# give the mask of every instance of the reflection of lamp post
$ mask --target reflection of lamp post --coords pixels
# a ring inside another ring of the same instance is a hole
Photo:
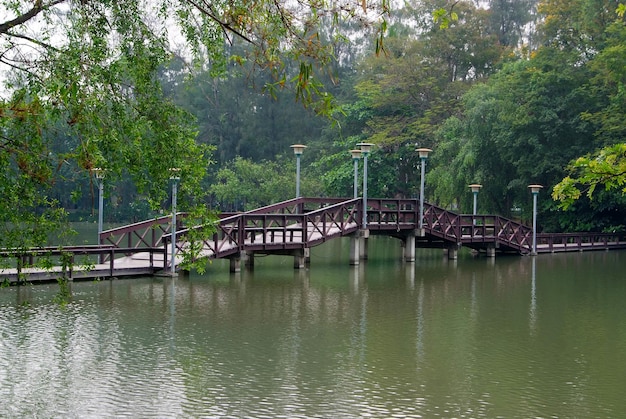
[[[176,219],[177,191],[177,185],[180,178],[180,168],[170,168],[170,180],[172,180],[172,217],[171,240],[171,260],[170,269],[173,276],[175,273],[175,265],[176,243],[176,233],[177,223]]]
[[[537,208],[537,197],[539,192],[544,186],[536,184],[532,184],[528,186],[533,196],[533,219],[532,224],[533,222],[532,230],[533,228],[532,247],[532,251],[531,255],[537,255],[536,248],[536,230]]]
[[[296,198],[300,198],[300,159],[302,154],[304,150],[307,146],[300,144],[296,144],[290,146],[293,150],[296,157]]]
[[[423,234],[422,230],[423,228],[424,200],[425,175],[425,168],[426,162],[428,155],[432,150],[427,148],[419,148],[415,150],[417,151],[421,160],[421,172],[420,195],[419,218],[418,225],[420,230],[420,234]]]
[[[98,184],[99,195],[98,224],[98,237],[97,244],[100,245],[100,237],[103,230],[103,197],[104,175],[105,177],[104,169],[100,168],[94,168],[92,170]]]
[[[358,195],[358,162],[361,156],[361,150],[359,149],[354,149],[350,151],[353,161],[354,167],[354,176],[353,195],[354,199],[356,199]]]
[[[359,146],[362,155],[364,160],[363,190],[363,211],[362,228],[364,231],[367,227],[367,179],[368,175],[367,171],[368,167],[368,155],[371,150],[371,147],[375,144],[369,143],[358,143],[357,146]]]
[[[473,194],[473,215],[475,216],[477,213],[477,196],[482,186],[481,184],[470,184],[469,187],[471,190]]]

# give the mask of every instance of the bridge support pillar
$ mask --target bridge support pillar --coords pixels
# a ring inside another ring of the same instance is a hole
[[[358,232],[350,236],[350,265],[354,266],[359,265],[360,261],[360,250],[361,238]]]
[[[233,273],[240,272],[241,268],[241,258],[238,256],[232,256],[229,258],[230,266],[230,272]]]
[[[305,249],[296,249],[294,252],[294,269],[301,269],[305,268],[307,259],[307,255],[310,255],[310,252],[308,248],[303,248]]]
[[[488,256],[486,257],[495,258],[496,254],[496,251],[495,246],[488,246],[486,250],[486,254]]]
[[[369,259],[368,258],[368,245],[369,231],[370,230],[366,229],[364,230],[360,230],[359,233],[361,242],[359,246],[359,253],[360,259],[365,260]]]
[[[251,251],[243,251],[241,254],[241,258],[243,263],[246,268],[247,269],[252,270],[254,267],[254,253]]]
[[[456,260],[458,257],[458,247],[456,244],[448,247],[447,248],[447,255],[449,260]]]
[[[230,267],[230,272],[235,273],[240,272],[242,265],[247,269],[253,269],[254,265],[254,256],[253,252],[242,251],[240,254],[233,256],[229,257]]]
[[[404,258],[406,262],[414,262],[415,260],[416,246],[415,248],[416,232],[414,231],[407,236],[403,242],[404,248]]]

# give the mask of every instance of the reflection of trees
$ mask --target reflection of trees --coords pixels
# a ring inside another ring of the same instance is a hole
[[[43,287],[31,288],[26,298],[35,306],[9,310],[0,305],[0,331],[15,330],[16,336],[0,341],[8,360],[0,361],[0,371],[16,378],[12,401],[22,405],[29,396],[37,403],[46,397],[71,412],[79,412],[85,396],[92,398],[94,408],[116,403],[113,410],[120,415],[138,412],[163,416],[366,416],[391,416],[400,411],[406,416],[537,416],[537,402],[546,407],[544,413],[574,414],[591,412],[598,388],[611,394],[612,388],[598,385],[599,377],[614,377],[622,373],[618,348],[624,346],[621,324],[623,290],[619,252],[545,256],[533,258],[460,259],[455,267],[438,253],[430,260],[381,266],[374,257],[357,267],[341,266],[326,271],[312,264],[310,269],[293,271],[290,264],[232,275],[215,273],[205,277],[183,277],[72,284],[74,299],[63,312],[58,306],[38,307]],[[12,353],[18,353],[30,363],[13,362]],[[89,382],[89,396],[75,389]],[[589,276],[602,265],[603,277]],[[612,289],[602,293],[597,281]],[[32,343],[44,339],[37,349]],[[69,398],[66,388],[76,392]],[[16,289],[14,296],[28,289]]]

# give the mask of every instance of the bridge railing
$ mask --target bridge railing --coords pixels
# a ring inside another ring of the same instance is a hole
[[[360,198],[345,201],[340,201],[307,213],[305,214],[303,224],[306,230],[304,246],[310,247],[334,237],[346,235],[360,229],[362,217],[360,209]]]
[[[268,249],[288,249],[313,245],[339,234],[347,234],[360,228],[362,219],[361,199],[325,198],[297,198],[242,213],[224,214],[211,226],[214,230],[210,237],[199,237],[194,244],[200,256],[222,257],[239,252],[247,246],[251,250]],[[524,224],[496,215],[477,215],[459,214],[430,204],[424,203],[423,225],[427,234],[452,243],[466,245],[476,248],[496,244],[502,249],[524,253],[532,251],[532,229]],[[171,216],[166,216],[102,232],[101,242],[117,247],[142,248],[168,247],[170,242]],[[417,228],[419,219],[418,209],[419,202],[415,199],[370,199],[368,201],[368,225],[369,229],[386,230],[390,235]],[[579,233],[568,236],[562,234],[538,235],[538,250],[549,251],[564,249],[610,246],[626,246],[626,238],[617,235],[594,233]],[[190,243],[186,238],[190,230],[177,227],[177,246],[179,251],[189,249]],[[184,214],[180,214],[178,220],[183,220]],[[191,229],[196,230],[203,226],[196,226]]]
[[[246,214],[301,214],[319,209],[331,205],[347,201],[345,198],[321,198],[301,197],[270,205],[244,212]]]
[[[418,213],[417,201],[414,199],[368,199],[368,209],[367,216],[368,224],[375,225],[377,229],[388,230],[398,229],[402,225],[417,225]]]
[[[274,206],[266,207],[266,211],[276,211],[272,213],[263,213],[256,210],[231,216],[220,220],[213,226],[215,230],[211,237],[198,239],[192,245],[186,240],[192,236],[191,231],[203,228],[199,226],[177,231],[177,250],[182,251],[192,249],[196,250],[195,257],[223,257],[240,252],[245,249],[254,251],[271,250],[287,250],[312,246],[335,236],[348,234],[359,229],[359,200],[323,199],[292,200],[321,208],[307,211],[306,207],[300,206],[304,213],[281,212],[289,206]],[[166,248],[171,239],[171,234],[164,234],[163,239]]]
[[[526,254],[532,250],[532,228],[529,227],[523,224],[500,216],[496,216],[498,242],[502,245]]]
[[[306,226],[303,222],[305,214],[262,214],[258,213],[254,214],[247,213],[242,215],[243,225],[244,237],[239,250],[247,249],[252,250],[264,250],[288,248],[293,247],[294,243],[297,247],[302,247],[306,233]]]
[[[563,251],[600,249],[619,248],[626,248],[626,233],[543,233],[537,234],[537,249],[546,252],[556,252]]]
[[[113,276],[116,268],[115,261],[115,255],[129,255],[134,253],[147,251],[144,249],[117,247],[110,245],[101,246],[97,245],[87,245],[83,246],[46,247],[18,250],[0,250],[0,257],[15,260],[14,266],[0,269],[0,277],[10,276],[19,280],[23,277],[28,281],[28,276],[43,272],[66,274],[69,278],[73,277],[73,270],[88,271],[98,268],[102,271],[102,265],[97,261],[106,259],[105,268],[108,276]],[[149,268],[154,271],[157,267],[153,256],[162,252],[162,248],[149,248]]]
[[[171,233],[171,225],[172,217],[169,215],[103,231],[100,235],[100,245],[111,245],[115,247],[138,248],[147,247],[156,248],[162,245],[163,235]],[[187,213],[177,213],[177,227],[181,226]]]

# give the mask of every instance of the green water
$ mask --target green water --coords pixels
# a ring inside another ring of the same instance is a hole
[[[522,257],[474,258],[464,252],[457,261],[448,261],[440,250],[418,250],[416,264],[402,263],[399,243],[391,239],[372,238],[369,261],[355,268],[348,266],[349,241],[334,241],[313,249],[310,268],[294,271],[291,257],[256,258],[254,271],[230,275],[226,261],[210,264],[207,275],[71,283],[71,301],[65,307],[57,302],[58,285],[0,288],[0,417],[105,417],[404,418],[519,418],[542,417],[577,418],[626,418],[623,396],[626,385],[626,297],[625,252],[602,252]]]

